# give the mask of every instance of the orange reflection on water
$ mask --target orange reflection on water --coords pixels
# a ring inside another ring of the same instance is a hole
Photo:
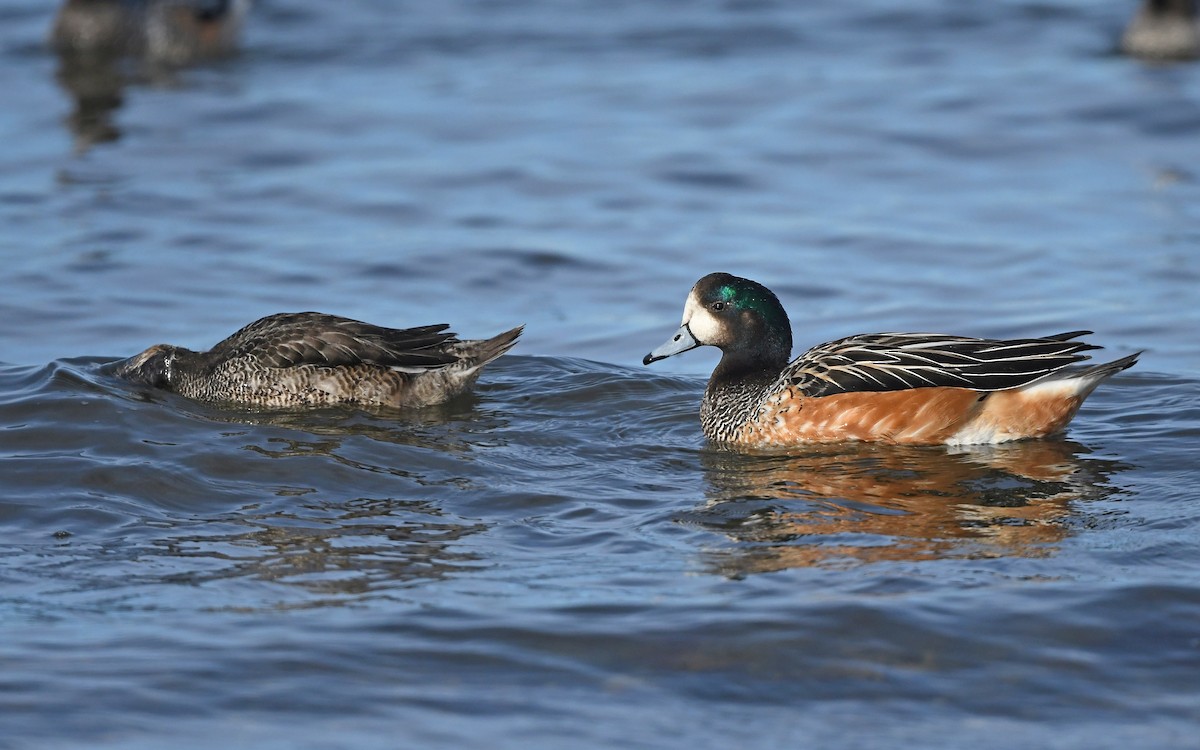
[[[704,525],[717,526],[739,545],[713,553],[716,567],[732,576],[801,566],[890,561],[917,561],[951,557],[1046,556],[1072,531],[1067,521],[1077,501],[1101,497],[1114,491],[1105,481],[1122,467],[1112,461],[1087,458],[1088,448],[1066,441],[1033,441],[952,451],[942,447],[914,447],[860,444],[816,447],[801,454],[744,454],[714,451],[704,454],[709,499],[701,513]]]

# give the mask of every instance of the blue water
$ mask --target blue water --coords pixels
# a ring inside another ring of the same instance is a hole
[[[0,748],[659,747],[1192,748],[1200,726],[1200,338],[1200,65],[1147,65],[1112,52],[1132,4],[1072,1],[975,3],[587,2],[257,3],[237,57],[174,72],[127,64],[108,85],[114,106],[81,124],[71,81],[44,43],[53,7],[17,0],[0,9],[0,62],[7,71],[0,143]],[[1107,359],[1145,349],[1141,364],[1103,385],[1061,440],[962,450],[834,445],[788,455],[738,455],[704,444],[697,405],[717,353],[703,349],[643,369],[640,358],[674,331],[690,284],[714,269],[743,274],[773,287],[789,310],[798,347],[857,332],[903,329],[1018,337],[1089,327]],[[473,396],[417,413],[234,411],[131,388],[104,376],[101,365],[163,341],[202,350],[262,314],[311,308],[396,327],[446,321],[468,338],[527,324],[520,346],[486,370]]]

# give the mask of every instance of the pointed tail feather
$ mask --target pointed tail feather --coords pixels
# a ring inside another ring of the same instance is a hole
[[[1077,394],[1085,398],[1105,379],[1136,364],[1140,355],[1144,352],[1140,351],[1119,359],[1104,363],[1065,369],[1052,374],[1030,387],[1036,387],[1041,384],[1047,384],[1064,381],[1074,381]]]
[[[1132,354],[1110,362],[1087,366],[1073,370],[1069,369],[1062,374],[1065,376],[1089,379],[1094,379],[1098,382],[1118,372],[1132,367],[1136,363],[1143,352],[1139,351]]]
[[[522,325],[485,340],[466,341],[462,344],[468,348],[470,366],[474,368],[482,367],[503,355],[512,348],[523,331],[524,326]]]

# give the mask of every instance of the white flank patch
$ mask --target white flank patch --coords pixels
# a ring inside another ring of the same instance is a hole
[[[1023,395],[1034,398],[1067,397],[1075,395],[1081,392],[1087,392],[1092,384],[1088,379],[1074,377],[1066,378],[1051,378],[1041,380],[1015,390]]]
[[[992,444],[1009,440],[1013,438],[999,436],[993,425],[978,425],[967,427],[952,435],[944,443],[948,445],[975,445]]]

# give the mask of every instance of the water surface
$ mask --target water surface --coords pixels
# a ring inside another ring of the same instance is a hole
[[[0,126],[0,428],[0,747],[465,747],[781,747],[1191,747],[1200,725],[1198,549],[1200,196],[1200,67],[1144,65],[1111,52],[1129,9],[1067,0],[959,5],[873,1],[818,9],[784,2],[257,3],[239,56],[185,71],[119,69],[99,110],[42,44],[52,9],[24,0],[1,10],[0,56],[12,80]],[[704,444],[695,412],[716,353],[704,350],[642,368],[640,358],[675,329],[689,285],[713,269],[743,274],[772,286],[789,310],[798,347],[861,331],[920,330],[1017,337],[1089,327],[1110,358],[1145,349],[1142,362],[1096,391],[1064,439],[971,449],[828,446],[786,454],[733,454]],[[309,308],[397,326],[446,321],[471,338],[527,323],[520,347],[487,370],[474,394],[431,410],[279,412],[220,408],[112,381],[102,366],[160,341],[204,349],[259,315]]]

